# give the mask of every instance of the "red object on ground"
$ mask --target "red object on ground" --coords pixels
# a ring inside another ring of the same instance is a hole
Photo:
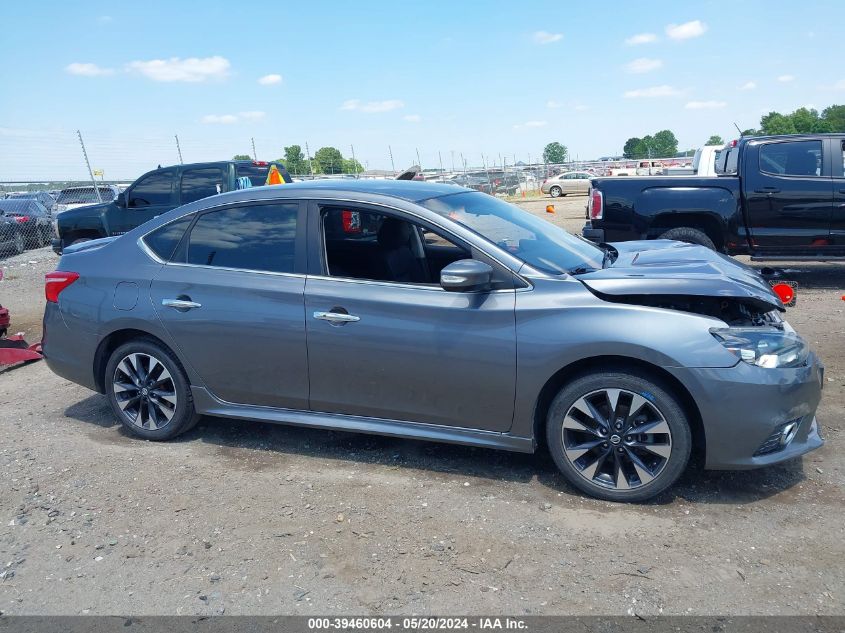
[[[0,366],[15,365],[21,363],[36,361],[42,359],[41,347],[40,343],[29,345],[19,334],[6,338],[0,338]]]
[[[795,289],[790,285],[783,283],[777,283],[772,286],[773,290],[779,297],[785,306],[789,304],[795,299]]]

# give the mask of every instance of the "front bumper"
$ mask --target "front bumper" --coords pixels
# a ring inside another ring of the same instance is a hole
[[[591,221],[587,221],[582,230],[582,235],[584,238],[596,243],[605,243],[605,231],[602,229],[593,229]]]
[[[821,447],[824,442],[819,433],[815,415],[821,396],[824,369],[816,356],[812,353],[805,367],[781,369],[764,369],[741,362],[730,368],[666,368],[683,384],[687,386],[699,409],[704,429],[706,445],[706,469],[735,470],[757,468],[789,460]],[[792,442],[773,452],[755,455],[768,438],[781,426],[795,420],[800,426]]]

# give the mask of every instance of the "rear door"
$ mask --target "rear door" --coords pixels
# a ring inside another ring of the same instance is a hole
[[[106,216],[109,235],[116,235],[123,234],[147,221],[176,207],[178,203],[174,184],[176,173],[176,169],[164,169],[151,172],[143,176],[130,186],[125,193],[126,206],[119,206],[115,203],[111,205]]]
[[[215,397],[231,403],[298,409],[308,409],[308,366],[305,336],[304,303],[305,268],[304,211],[299,202],[254,202],[213,209],[200,214],[172,257],[152,282],[151,297],[158,315],[181,352]]]
[[[768,250],[798,254],[828,249],[830,245],[831,218],[833,206],[833,184],[830,172],[830,148],[823,139],[796,139],[764,142],[757,144],[752,141],[746,148],[743,164],[743,181],[747,221],[753,245],[761,254]]]

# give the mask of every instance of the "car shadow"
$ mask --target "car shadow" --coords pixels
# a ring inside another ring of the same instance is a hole
[[[798,282],[798,301],[801,301],[801,289],[834,290],[840,291],[845,290],[845,283],[843,283],[842,262],[752,262],[751,266],[760,271],[773,268],[778,273],[771,279],[776,280],[784,280]]]
[[[204,416],[195,428],[171,441],[186,444],[199,441],[217,448],[222,456],[253,469],[282,471],[285,463],[277,458],[292,455],[333,460],[349,465],[368,464],[411,470],[420,470],[448,477],[467,477],[494,482],[530,483],[533,479],[551,491],[581,500],[585,496],[568,483],[559,472],[544,446],[534,454],[528,454],[375,435],[218,418]],[[704,471],[694,462],[674,486],[642,505],[663,506],[679,502],[702,504],[739,505],[757,502],[790,490],[806,479],[801,461],[797,460],[753,471]],[[66,417],[104,428],[119,426],[104,396],[93,395],[65,409]],[[121,441],[140,441],[120,424]]]

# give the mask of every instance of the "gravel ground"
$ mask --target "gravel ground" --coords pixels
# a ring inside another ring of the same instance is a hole
[[[206,418],[196,429],[170,444],[137,441],[116,424],[104,398],[54,376],[42,362],[0,373],[0,562],[0,611],[7,614],[396,614],[403,613],[528,614],[842,614],[845,586],[843,419],[845,415],[844,271],[841,264],[791,266],[800,285],[798,305],[789,312],[790,322],[811,341],[827,365],[827,384],[818,417],[828,445],[800,461],[748,473],[687,473],[678,485],[649,504],[633,506],[596,501],[579,495],[560,478],[547,454],[525,455],[385,438]],[[0,302],[12,309],[14,331],[23,329],[32,341],[39,337],[44,273],[54,267],[56,258],[46,248],[1,262],[7,277],[0,285]],[[574,232],[583,224],[584,198],[556,200],[554,216],[543,211],[548,199],[521,204]]]

